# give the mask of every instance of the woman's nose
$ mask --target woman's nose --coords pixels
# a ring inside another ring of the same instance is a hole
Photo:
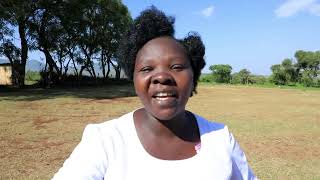
[[[160,72],[156,74],[152,77],[152,83],[155,84],[170,85],[174,85],[175,83],[174,78],[168,73],[164,72]]]

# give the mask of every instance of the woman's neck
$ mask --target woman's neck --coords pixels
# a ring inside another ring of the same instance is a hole
[[[141,127],[143,131],[147,131],[149,135],[153,135],[158,138],[164,138],[168,139],[180,137],[179,138],[185,141],[192,142],[198,142],[200,141],[200,137],[199,130],[196,120],[192,114],[192,113],[186,111],[179,114],[175,117],[169,120],[160,120],[156,118],[149,113],[144,109],[140,109],[137,113],[138,118],[135,119],[139,120],[141,124],[138,126]]]

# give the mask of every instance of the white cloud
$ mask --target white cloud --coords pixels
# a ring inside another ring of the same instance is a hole
[[[320,4],[316,4],[312,7],[310,7],[310,13],[311,13],[317,16],[320,16]]]
[[[210,17],[214,11],[215,7],[214,9],[214,5],[213,7],[212,5],[208,7],[202,10],[201,9],[201,14],[206,17]]]
[[[307,12],[313,15],[315,15],[320,16],[320,3],[315,0],[286,0],[280,7],[275,10],[275,13],[277,17],[288,17],[296,14],[300,12]]]

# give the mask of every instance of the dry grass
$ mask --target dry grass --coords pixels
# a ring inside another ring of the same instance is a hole
[[[190,99],[188,109],[207,118],[227,124],[238,140],[245,151],[252,167],[257,175],[262,179],[320,179],[320,91],[287,90],[283,89],[201,85],[198,90],[199,93]],[[14,92],[0,93],[0,144],[1,148],[0,155],[0,179],[50,179],[80,140],[82,132],[86,124],[102,122],[124,114],[141,106],[137,98],[133,96],[133,89],[126,86],[113,86],[109,87],[60,90],[26,90],[22,92]]]

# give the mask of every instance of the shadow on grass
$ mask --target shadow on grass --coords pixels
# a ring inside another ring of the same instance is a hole
[[[17,89],[8,87],[0,86],[0,101],[4,100],[21,101],[32,101],[46,99],[52,99],[62,97],[73,97],[93,99],[111,99],[125,97],[129,97],[136,96],[132,82],[126,84],[111,84],[96,86],[92,86],[70,87],[58,87],[50,89],[46,89],[34,87],[27,87],[23,89]]]

